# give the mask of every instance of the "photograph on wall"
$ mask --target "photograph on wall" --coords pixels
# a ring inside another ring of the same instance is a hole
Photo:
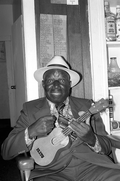
[[[65,57],[66,59],[67,57],[67,35],[66,24],[66,15],[58,15],[44,14],[40,14],[40,67],[44,67],[48,62],[54,55],[60,55]]]

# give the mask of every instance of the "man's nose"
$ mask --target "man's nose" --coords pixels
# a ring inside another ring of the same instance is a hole
[[[55,87],[60,85],[59,80],[56,80],[55,79],[54,84]]]

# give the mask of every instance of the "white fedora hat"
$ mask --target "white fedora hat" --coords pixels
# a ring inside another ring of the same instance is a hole
[[[50,61],[45,67],[42,67],[35,71],[34,74],[35,79],[39,82],[42,82],[43,78],[43,74],[47,71],[51,69],[60,69],[66,71],[70,76],[71,83],[71,87],[75,86],[81,79],[82,77],[82,75],[73,70],[70,69],[70,67],[64,59],[65,58],[63,58],[60,56],[54,56]]]

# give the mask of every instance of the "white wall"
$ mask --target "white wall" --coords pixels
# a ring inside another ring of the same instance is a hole
[[[11,26],[13,23],[12,7],[12,6],[13,5],[0,5],[0,36],[11,36]]]

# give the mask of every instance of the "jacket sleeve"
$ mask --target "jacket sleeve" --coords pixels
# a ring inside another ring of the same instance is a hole
[[[102,153],[106,154],[107,155],[111,154],[112,150],[112,147],[111,140],[107,137],[108,133],[106,132],[104,124],[102,119],[100,115],[101,114],[97,114],[93,116],[92,115],[91,121],[91,125],[92,127],[94,132],[97,136],[102,149],[101,152]]]
[[[17,121],[16,125],[13,129],[9,134],[8,136],[3,143],[1,147],[1,154],[3,158],[3,159],[8,160],[9,160],[15,157],[19,154],[24,152],[28,152],[29,151],[27,146],[26,145],[25,141],[25,137],[24,133],[26,128],[27,127],[29,126],[29,122],[28,118],[25,103],[23,106],[23,111],[22,109],[21,114]]]

